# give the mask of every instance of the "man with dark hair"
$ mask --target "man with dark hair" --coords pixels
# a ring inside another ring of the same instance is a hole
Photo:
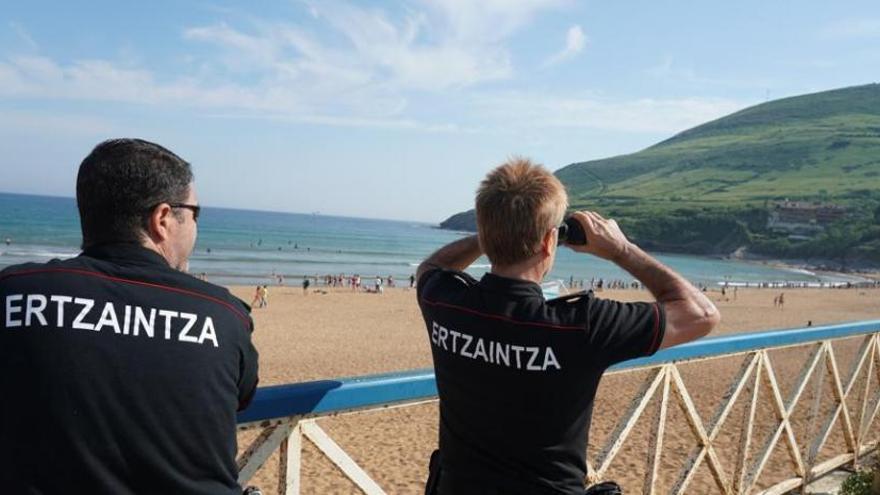
[[[704,336],[720,321],[713,303],[689,283],[627,240],[614,220],[607,220],[594,212],[577,212],[572,215],[585,232],[586,244],[566,244],[569,248],[614,262],[647,286],[657,301],[628,303],[599,299],[589,291],[545,301],[540,284],[552,268],[568,199],[563,186],[552,173],[523,159],[514,159],[490,172],[477,191],[476,208],[478,235],[460,239],[441,248],[419,265],[417,293],[431,348],[440,402],[439,451],[432,456],[427,493],[446,495],[495,494],[545,494],[584,495],[586,470],[586,448],[594,397],[602,374],[610,365]],[[491,263],[491,270],[478,281],[463,271],[484,252]]]
[[[0,273],[0,387],[6,399],[0,411],[0,483],[4,493],[85,494],[239,494],[236,461],[236,412],[249,404],[257,385],[257,353],[251,341],[253,326],[248,307],[224,289],[185,274],[196,237],[199,211],[190,165],[170,151],[154,143],[135,139],[120,139],[102,142],[82,161],[77,180],[77,198],[83,237],[83,252],[76,258],[8,267]]]

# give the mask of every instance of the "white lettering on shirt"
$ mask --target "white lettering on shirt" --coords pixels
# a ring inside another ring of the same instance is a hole
[[[467,348],[468,349],[473,339],[474,338],[468,334],[462,333],[460,335],[465,342],[461,349],[460,354],[466,357],[472,358],[474,357],[472,353],[468,352]]]
[[[146,315],[143,308],[139,307],[135,307],[135,323],[133,331],[134,336],[139,336],[139,330],[141,326],[148,337],[154,338],[156,309],[154,308],[150,308],[149,313],[149,319]]]
[[[444,327],[436,322],[432,322],[431,331],[431,342],[435,348],[465,358],[481,361],[485,363],[528,371],[538,371],[561,370],[561,365],[552,346],[524,346],[487,339]],[[450,346],[445,345],[447,334],[453,338]],[[511,361],[511,351],[515,358]]]
[[[91,299],[79,298],[74,298],[74,304],[83,306],[80,312],[74,320],[71,326],[75,329],[95,330],[94,324],[87,323],[83,323],[83,319],[91,310],[94,306],[95,302]]]
[[[527,366],[527,370],[539,371],[543,368],[534,364],[538,355],[539,347],[526,347],[525,349],[529,354],[529,358]]]
[[[131,305],[125,305],[124,320],[122,331],[123,335],[129,335],[130,328],[131,312]]]
[[[449,330],[449,333],[452,337],[452,348],[451,352],[456,353],[457,353],[457,340],[460,335],[460,333],[456,331],[452,330]]]
[[[473,353],[473,358],[476,359],[482,355],[484,361],[489,361],[488,355],[486,353],[484,344],[483,339],[479,338],[476,343],[474,352]]]
[[[179,340],[189,342],[198,343],[199,339],[197,337],[189,335],[188,333],[194,325],[197,319],[197,315],[189,313],[184,313],[179,313],[180,318],[185,319],[186,322],[178,337]]]
[[[562,369],[553,351],[552,347],[548,347],[545,353],[544,358],[543,369],[547,369],[552,366],[558,369]]]
[[[171,338],[171,322],[172,318],[176,317],[179,315],[177,311],[163,310],[158,310],[159,315],[165,317],[165,339],[168,340]]]
[[[115,308],[112,302],[106,302],[98,322],[95,326],[94,331],[100,331],[105,326],[112,326],[115,334],[121,333]]]
[[[216,334],[214,327],[212,318],[209,315],[205,320],[201,333],[199,337],[198,342],[200,344],[207,340],[211,340],[214,347],[219,347]]]
[[[13,320],[11,316],[15,313],[18,313],[22,311],[22,306],[13,306],[13,302],[23,300],[23,294],[15,294],[13,295],[7,295],[5,299],[5,312],[6,310],[5,326],[8,328],[18,327],[22,326],[21,320]]]
[[[511,346],[511,349],[515,352],[516,362],[516,368],[521,369],[521,363],[520,352],[525,348],[521,346]]]
[[[215,324],[211,316],[207,316],[164,309],[127,305],[110,302],[97,303],[94,299],[75,297],[67,295],[21,294],[13,294],[5,296],[5,328],[23,328],[54,327],[60,329],[66,328],[98,332],[112,328],[114,334],[128,336],[161,339],[203,345],[208,343],[216,348],[220,346]],[[164,321],[164,331],[157,335],[155,331],[157,313]],[[445,340],[446,328],[438,327],[438,331]],[[52,309],[56,312],[52,318]],[[68,311],[66,306],[73,307]],[[101,308],[99,313],[96,308]]]
[[[52,295],[50,298],[51,302],[56,302],[56,311],[57,321],[56,326],[60,328],[64,325],[64,304],[72,302],[73,298],[69,296]]]
[[[25,326],[28,327],[31,325],[32,317],[35,315],[42,325],[46,327],[47,323],[46,320],[42,313],[45,309],[47,305],[47,299],[44,295],[36,294],[31,294],[27,296],[25,315]]]

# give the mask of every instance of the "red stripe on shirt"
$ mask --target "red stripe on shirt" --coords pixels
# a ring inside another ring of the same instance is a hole
[[[224,306],[244,322],[246,327],[250,327],[250,319],[231,304],[220,299],[197,292],[164,285],[134,280],[111,276],[102,273],[85,270],[62,268],[45,269],[27,270],[7,274],[0,277],[1,280],[14,276],[39,274],[44,273],[68,273],[95,277],[112,281],[155,288],[172,292],[189,295],[195,297],[207,300]]]
[[[423,302],[431,306],[438,306],[476,315],[487,318],[499,320],[509,323],[518,325],[543,327],[560,330],[577,331],[585,331],[584,327],[556,325],[547,323],[522,321],[495,314],[486,313],[464,307],[446,303],[434,301],[422,298]]]
[[[653,303],[652,306],[654,310],[654,314],[653,337],[649,349],[649,353],[657,352],[656,351],[659,346],[658,339],[659,335],[660,313],[658,303]]]

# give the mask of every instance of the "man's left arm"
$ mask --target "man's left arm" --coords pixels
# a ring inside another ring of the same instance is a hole
[[[238,387],[239,391],[238,395],[239,403],[238,410],[240,411],[246,408],[250,403],[256,391],[259,380],[258,369],[259,354],[252,342],[252,335],[254,326],[252,321],[249,317],[249,327],[240,335],[239,352],[239,378]]]
[[[431,255],[420,264],[417,270],[416,280],[421,281],[423,275],[429,271],[436,269],[446,269],[459,271],[463,271],[482,255],[482,250],[479,244],[478,235],[472,235],[455,241],[442,247]]]

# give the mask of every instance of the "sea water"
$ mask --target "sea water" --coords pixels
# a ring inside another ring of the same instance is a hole
[[[428,223],[355,218],[322,215],[239,210],[205,206],[199,219],[197,243],[190,262],[190,272],[196,275],[205,274],[211,282],[223,284],[245,284],[274,283],[280,275],[293,284],[304,276],[346,275],[359,274],[366,282],[374,278],[392,276],[400,283],[407,283],[420,261],[441,246],[468,234],[441,230]],[[27,262],[43,262],[53,258],[65,258],[78,255],[81,238],[75,199],[0,193],[0,267]],[[833,283],[859,280],[855,277],[818,275],[804,270],[789,270],[749,263],[691,256],[661,254],[657,257],[693,282],[709,285],[727,284],[738,285],[761,283]],[[565,282],[596,279],[631,281],[633,277],[609,262],[563,248],[558,253],[554,268],[547,279]],[[480,258],[467,270],[478,278],[489,269],[488,259]]]

